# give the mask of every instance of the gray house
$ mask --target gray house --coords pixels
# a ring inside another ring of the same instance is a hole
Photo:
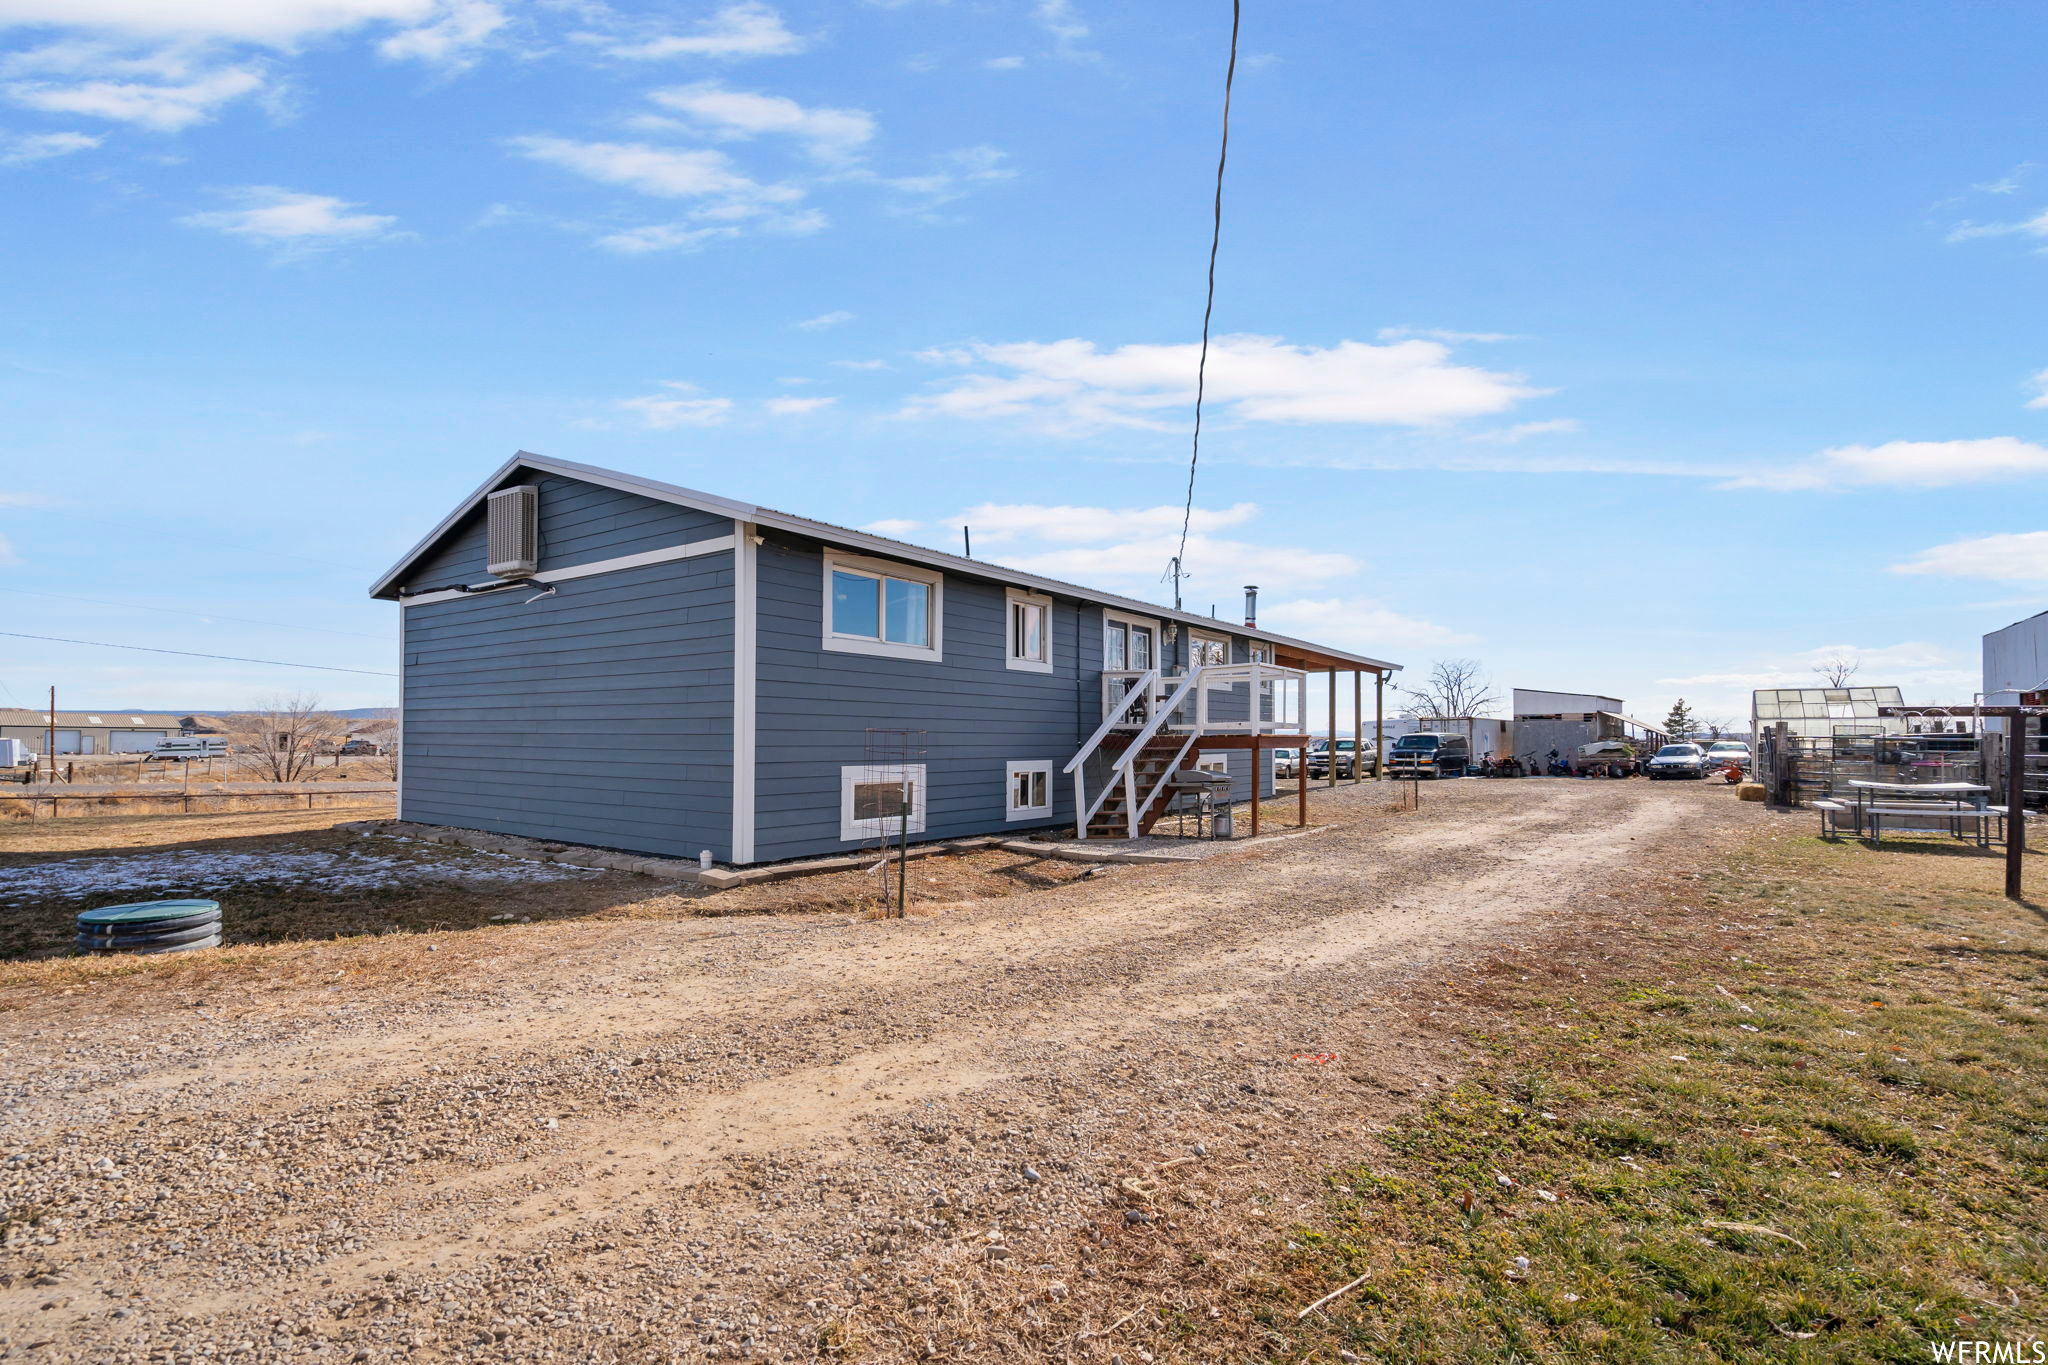
[[[1187,767],[1227,773],[1239,798],[1271,791],[1273,748],[1301,742],[1309,672],[1364,673],[1385,674],[1397,665],[639,477],[520,452],[456,508],[371,589],[402,606],[402,819],[647,853],[746,864],[856,849],[895,832],[906,808],[913,840],[1064,827],[1100,837],[1149,827],[1168,801],[1163,779]]]

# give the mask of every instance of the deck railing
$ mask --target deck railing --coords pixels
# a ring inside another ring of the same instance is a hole
[[[1087,839],[1089,824],[1113,791],[1122,786],[1128,835],[1136,838],[1143,812],[1152,804],[1198,739],[1209,734],[1305,734],[1306,672],[1267,663],[1203,665],[1175,678],[1163,677],[1159,671],[1105,671],[1102,677],[1104,721],[1063,770],[1074,776],[1077,837]],[[1184,742],[1148,792],[1139,793],[1134,761],[1147,744],[1160,733],[1185,734]],[[1128,741],[1111,762],[1091,801],[1088,793],[1087,766],[1111,734],[1131,731]],[[1244,704],[1220,709],[1247,712],[1241,716],[1216,715],[1211,696],[1219,692],[1237,696],[1241,688]]]

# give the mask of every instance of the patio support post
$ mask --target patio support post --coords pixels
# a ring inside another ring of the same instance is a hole
[[[1373,772],[1375,781],[1383,779],[1384,745],[1384,698],[1385,676],[1384,670],[1376,670],[1375,699],[1375,738]]]
[[[1250,833],[1253,838],[1258,837],[1260,826],[1260,809],[1263,799],[1264,774],[1261,764],[1263,753],[1262,736],[1255,731],[1252,737],[1252,797],[1250,805]]]
[[[2005,897],[2015,901],[2023,899],[2023,861],[2026,841],[2024,795],[2027,714],[2025,707],[2015,706],[2008,713],[2010,724],[2007,735],[2007,795]]]
[[[1351,778],[1354,785],[1362,781],[1362,768],[1364,756],[1363,701],[1362,682],[1363,670],[1353,669],[1354,753]]]
[[[1298,788],[1297,795],[1298,815],[1297,824],[1305,828],[1308,823],[1308,793],[1309,775],[1308,746],[1310,738],[1304,725],[1304,730],[1298,765]]]
[[[1328,770],[1327,785],[1334,789],[1338,783],[1338,742],[1337,712],[1338,702],[1337,671],[1333,666],[1327,673],[1327,692]]]

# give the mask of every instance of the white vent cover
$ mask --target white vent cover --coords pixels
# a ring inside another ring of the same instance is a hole
[[[537,485],[518,485],[492,493],[487,500],[488,553],[487,570],[494,575],[517,578],[532,575],[538,568]]]

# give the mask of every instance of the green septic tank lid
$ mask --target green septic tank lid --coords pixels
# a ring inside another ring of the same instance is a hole
[[[217,913],[220,907],[218,901],[199,899],[181,899],[107,906],[78,914],[77,921],[80,925],[143,925],[160,920],[183,918],[209,913]]]

